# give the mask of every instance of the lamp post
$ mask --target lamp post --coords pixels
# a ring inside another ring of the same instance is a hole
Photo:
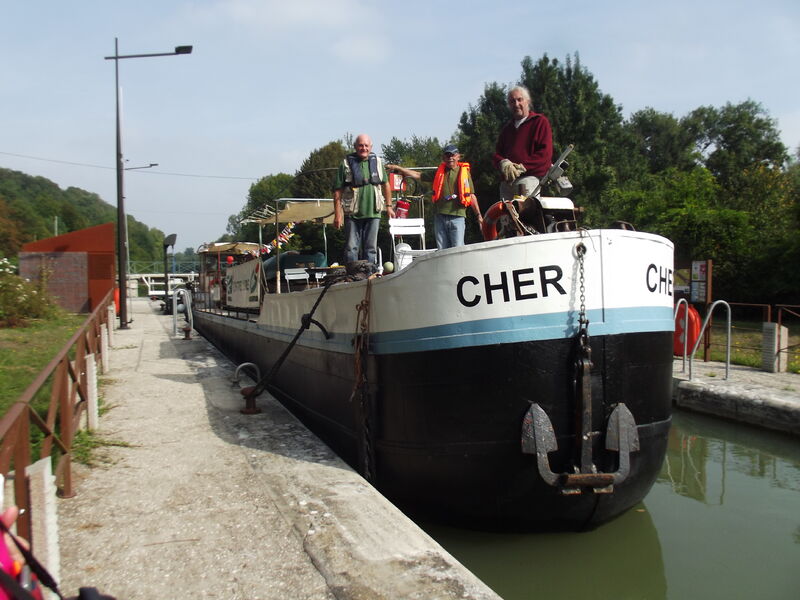
[[[169,280],[168,259],[167,250],[172,245],[173,249],[174,254],[174,246],[176,242],[176,234],[173,233],[164,238],[163,244],[164,252],[165,293],[165,299],[164,312],[167,314],[174,311],[174,307],[170,299]]]
[[[118,265],[119,309],[120,329],[127,329],[129,324],[127,312],[127,257],[128,253],[127,240],[127,225],[124,207],[123,174],[125,170],[122,153],[119,90],[119,60],[124,59],[190,54],[193,46],[176,46],[174,52],[123,55],[118,54],[118,38],[115,38],[115,54],[103,58],[115,61],[116,123],[116,172],[117,194],[117,243]]]
[[[151,168],[157,166],[159,166],[158,163],[149,163],[148,165],[135,167],[125,167],[124,170],[131,170],[144,169]]]
[[[125,167],[124,170],[133,170],[146,169],[154,167],[159,166],[158,163],[149,163],[148,165],[132,167]],[[126,281],[127,283],[127,278],[132,272],[131,268],[130,253],[126,251]],[[127,250],[129,243],[127,228],[127,224],[126,223],[125,232],[125,236],[124,243]],[[134,319],[130,319],[127,323],[132,323]],[[127,296],[127,286],[126,288],[126,298]]]

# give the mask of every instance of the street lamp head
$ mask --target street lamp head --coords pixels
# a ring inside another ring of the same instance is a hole
[[[164,241],[164,245],[165,249],[169,246],[174,246],[176,242],[176,234],[173,233],[165,237]]]
[[[179,46],[175,47],[175,54],[191,54],[193,47],[194,46],[189,45],[185,45],[183,46]]]

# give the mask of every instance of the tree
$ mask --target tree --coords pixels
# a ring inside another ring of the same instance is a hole
[[[433,221],[433,211],[430,205],[430,198],[434,169],[441,163],[443,144],[435,137],[421,137],[414,135],[407,141],[394,137],[390,140],[389,144],[381,146],[385,161],[391,164],[398,164],[408,168],[422,168],[423,178],[419,181],[410,178],[406,180],[407,189],[406,198],[414,197],[409,212],[410,217],[424,217],[426,222],[426,246],[431,247],[435,245],[435,241]],[[392,238],[385,227],[379,231],[379,244],[388,250],[387,256],[391,256],[390,247]]]
[[[421,137],[413,135],[409,141],[401,140],[394,136],[388,144],[382,145],[382,154],[387,163],[398,164],[409,168],[418,167],[436,167],[441,161],[443,144],[435,137]]]
[[[695,148],[691,133],[681,122],[671,114],[659,112],[652,108],[647,108],[633,114],[626,124],[626,128],[632,136],[637,153],[644,158],[650,173],[657,173],[672,168],[682,171],[690,170],[696,163]]]
[[[21,232],[15,221],[5,215],[10,215],[10,209],[2,196],[0,196],[0,258],[9,257],[15,257],[23,243],[21,239]]]
[[[54,182],[42,177],[35,177],[15,171],[0,168],[0,195],[5,205],[0,212],[4,220],[0,226],[12,229],[13,233],[0,236],[3,241],[0,251],[12,256],[17,254],[24,243],[54,236],[54,218],[58,218],[58,233],[63,234],[96,225],[116,221],[116,208],[105,202],[96,194],[72,187],[62,190]],[[156,229],[152,229],[128,215],[128,238],[130,259],[146,261],[159,260],[162,254],[163,233]]]
[[[303,162],[300,168],[295,174],[295,178],[292,188],[292,196],[300,198],[330,198],[332,193],[332,184],[334,173],[347,153],[342,141],[333,141],[320,148],[313,150]]]
[[[622,178],[627,178],[640,174],[644,169],[633,160],[633,141],[624,128],[620,109],[609,95],[603,94],[589,71],[581,65],[577,53],[574,58],[568,57],[564,65],[546,55],[535,62],[529,57],[523,58],[520,83],[528,88],[531,94],[534,111],[546,114],[553,128],[554,153],[560,154],[569,144],[574,144],[574,150],[568,160],[570,164],[568,174],[575,186],[574,201],[583,205],[600,202],[605,191]],[[499,178],[491,162],[497,137],[503,125],[510,117],[506,102],[507,87],[492,83],[487,85],[477,104],[462,115],[459,126],[460,133],[458,142],[473,167],[474,179],[482,209],[486,210],[496,200]]]
[[[786,148],[780,140],[780,135],[775,122],[758,102],[748,100],[736,105],[728,103],[721,109],[705,106],[694,110],[682,120],[682,124],[692,135],[701,163],[715,175],[724,189],[731,193],[743,184],[744,172],[748,169],[761,165],[774,169],[780,169],[788,159]]]
[[[590,71],[581,65],[579,55],[575,53],[574,58],[568,55],[563,66],[556,59],[549,59],[546,54],[535,63],[528,57],[523,58],[520,82],[530,90],[536,112],[542,112],[548,117],[553,128],[554,153],[558,154],[570,144],[575,146],[568,160],[571,166],[568,173],[576,188],[573,199],[581,205],[600,201],[604,191],[618,182],[637,176],[641,170],[632,162],[631,141],[625,135],[621,110],[609,94],[603,94]]]
[[[246,218],[255,212],[263,209],[270,201],[286,196],[292,184],[294,179],[291,175],[283,173],[273,175],[266,175],[250,186],[246,203],[240,212],[236,215],[229,217],[226,231],[229,239],[224,241],[244,241],[259,242],[258,223],[242,223]]]
[[[485,86],[483,95],[479,98],[476,105],[470,105],[460,118],[457,137],[457,143],[465,161],[471,163],[473,180],[481,209],[484,213],[498,198],[497,186],[500,180],[492,162],[498,135],[504,123],[510,119],[506,98],[507,88],[496,83],[490,83]]]

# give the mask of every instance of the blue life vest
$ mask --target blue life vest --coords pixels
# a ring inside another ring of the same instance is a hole
[[[368,155],[370,177],[368,181],[364,179],[361,166],[361,160],[357,154],[353,153],[346,156],[347,163],[353,178],[353,182],[348,182],[351,187],[362,187],[368,184],[375,185],[379,185],[383,183],[379,173],[377,157],[373,152]]]

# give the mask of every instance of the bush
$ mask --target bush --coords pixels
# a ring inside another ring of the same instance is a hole
[[[43,272],[38,286],[19,277],[16,273],[17,269],[7,258],[0,258],[0,327],[12,327],[24,325],[27,320],[47,318],[58,313],[60,309],[46,292],[47,274]]]

